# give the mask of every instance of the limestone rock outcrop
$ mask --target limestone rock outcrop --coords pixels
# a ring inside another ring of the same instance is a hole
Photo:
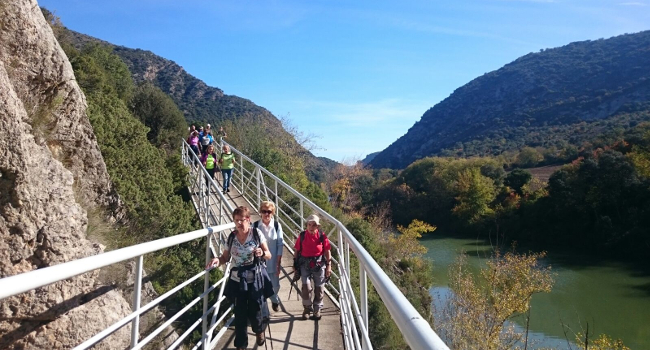
[[[87,210],[95,206],[113,210],[119,205],[86,113],[85,98],[75,81],[72,68],[35,0],[0,0],[0,277],[5,277],[100,253],[103,247],[86,239]],[[73,347],[130,313],[130,305],[113,286],[103,285],[98,278],[100,272],[94,271],[0,301],[0,349],[65,349]],[[98,348],[112,349],[125,348],[129,343],[130,327],[124,327],[101,343]]]

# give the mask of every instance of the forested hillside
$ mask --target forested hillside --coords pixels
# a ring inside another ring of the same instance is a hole
[[[189,74],[180,66],[174,62],[159,56],[149,51],[118,46],[74,31],[68,31],[67,35],[74,46],[79,49],[91,43],[100,43],[109,47],[125,62],[136,84],[147,82],[152,84],[170,96],[181,111],[188,123],[209,124],[216,128],[224,127],[229,136],[228,140],[247,154],[255,148],[248,137],[242,135],[253,135],[257,138],[265,139],[263,143],[272,144],[290,157],[299,157],[307,165],[307,174],[310,180],[322,183],[327,177],[327,172],[337,163],[325,158],[315,157],[305,146],[309,147],[308,143],[302,142],[298,130],[292,130],[291,125],[286,125],[269,111],[247,99],[232,95],[225,94],[221,89],[209,86],[199,79]],[[242,137],[232,137],[237,133]]]
[[[376,168],[404,168],[417,159],[436,155],[465,157],[470,156],[498,155],[505,151],[518,150],[525,146],[546,148],[559,155],[580,146],[606,130],[620,129],[625,130],[644,120],[650,119],[650,30],[640,33],[624,35],[604,40],[577,42],[561,47],[528,54],[501,68],[477,78],[453,92],[450,96],[427,111],[409,131],[373,159],[370,164]]]

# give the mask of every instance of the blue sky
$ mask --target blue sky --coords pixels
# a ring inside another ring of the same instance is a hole
[[[122,0],[100,1],[74,0],[43,0],[38,3],[56,13],[68,28],[120,45],[148,50],[177,63],[191,74],[228,94],[249,99],[280,117],[287,117],[304,133],[317,135],[314,153],[339,161],[360,159],[369,153],[382,150],[404,134],[428,109],[448,96],[457,88],[485,73],[495,70],[525,54],[578,41],[603,38],[650,29],[650,0],[457,0],[452,2],[429,0],[373,1],[357,0],[220,1],[214,0]]]

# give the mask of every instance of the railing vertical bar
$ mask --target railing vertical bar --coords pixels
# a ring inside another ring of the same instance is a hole
[[[204,290],[203,305],[202,336],[203,346],[203,350],[208,350],[207,343],[207,333],[208,325],[207,312],[209,305],[209,297],[207,292],[210,287],[210,282],[209,278],[210,274],[207,270],[204,277]],[[209,237],[212,233],[211,231],[206,237],[206,242],[205,261],[206,267],[211,259],[209,245]]]
[[[223,212],[223,201],[219,201],[219,213],[220,211],[219,220],[219,224],[222,224],[223,222],[224,213]],[[217,190],[218,192],[218,189]]]
[[[359,326],[364,327],[365,333],[369,333],[368,321],[368,298],[367,275],[365,269],[365,267],[361,261],[359,261],[360,287],[360,303],[361,315],[363,320],[363,324]],[[368,350],[370,344],[363,340],[362,346],[363,350]]]
[[[349,242],[346,241],[344,247],[345,245],[345,250],[344,248],[343,252],[345,255],[345,264],[346,274],[348,278],[349,281],[350,279],[350,249]]]
[[[304,221],[304,210],[303,201],[301,197],[300,202],[300,222],[301,230],[305,228]]]
[[[135,267],[134,293],[133,300],[133,306],[132,310],[135,311],[140,310],[141,300],[142,272],[143,268],[143,255],[140,255],[137,259]],[[139,320],[140,316],[138,315],[132,320],[131,339],[131,349],[137,345],[139,338]]]
[[[274,179],[274,185],[275,201],[275,205],[277,209],[279,207],[278,202],[278,196],[279,198],[278,189],[278,181]]]
[[[246,195],[245,194],[244,185],[244,168],[243,163],[244,159],[241,157],[239,158],[241,158],[239,162],[240,168],[240,187],[242,196]]]
[[[259,208],[261,204],[261,172],[259,168],[260,167],[256,167],[256,175],[257,195],[257,208]]]
[[[204,174],[208,172],[204,169],[203,168],[199,169],[202,170],[201,172],[204,178],[205,187],[204,198],[204,202],[205,208],[204,206],[205,214],[205,220],[206,228],[210,226],[209,219],[209,192],[208,179],[204,176],[206,175]]]

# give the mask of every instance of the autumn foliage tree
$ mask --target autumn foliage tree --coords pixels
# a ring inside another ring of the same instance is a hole
[[[515,348],[516,344],[523,344],[526,340],[526,333],[516,331],[513,323],[508,323],[513,317],[524,314],[529,310],[531,297],[538,292],[550,292],[553,284],[553,279],[550,268],[542,266],[539,261],[545,253],[518,254],[513,252],[502,254],[498,252],[477,275],[470,270],[466,254],[461,254],[449,271],[450,287],[453,293],[446,309],[442,311],[443,317],[436,324],[437,329],[447,341],[451,348],[473,350],[495,350]]]

